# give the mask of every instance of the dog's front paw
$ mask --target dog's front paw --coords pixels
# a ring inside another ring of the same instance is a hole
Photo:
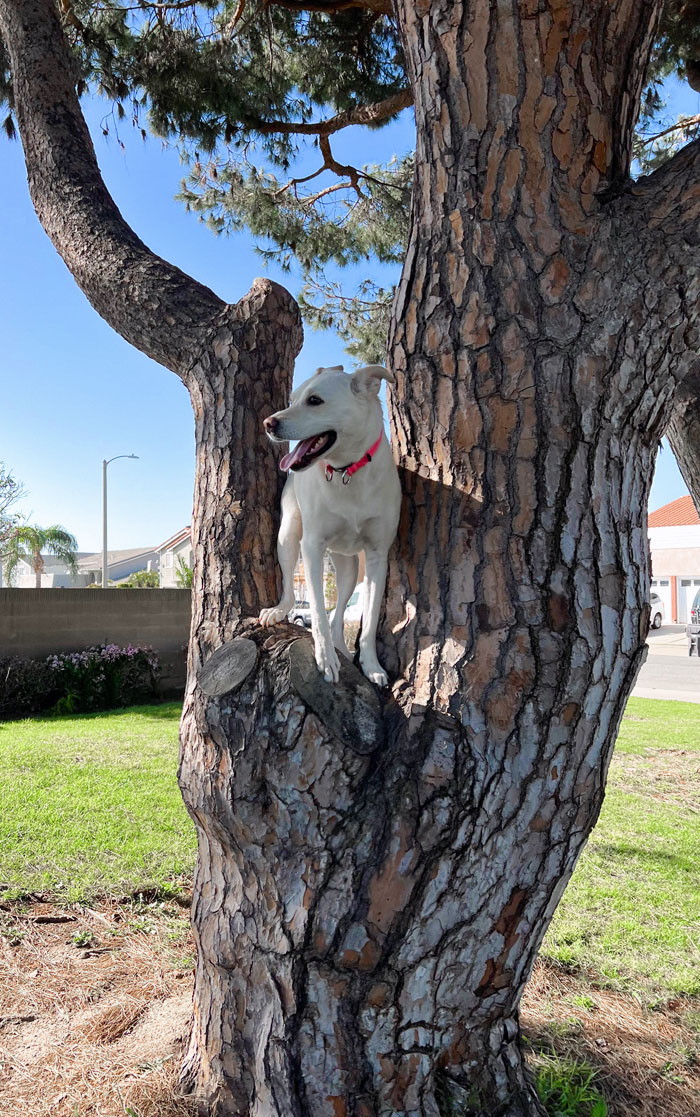
[[[327,682],[338,682],[340,673],[340,661],[336,649],[330,644],[315,644],[315,659],[318,667]]]
[[[275,607],[265,608],[260,611],[258,619],[261,625],[265,627],[278,623],[286,619],[288,611],[282,604]]]
[[[363,674],[372,682],[379,687],[386,687],[388,684],[388,676],[375,657],[363,657],[361,653],[360,658],[360,662]]]

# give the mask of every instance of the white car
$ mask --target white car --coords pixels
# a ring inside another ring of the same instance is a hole
[[[360,622],[362,617],[363,603],[363,591],[364,583],[360,583],[356,587],[351,596],[346,607],[344,615],[344,623]]]
[[[311,612],[309,602],[304,600],[295,602],[294,608],[288,613],[288,618],[292,623],[299,624],[307,628],[311,628]]]
[[[344,623],[360,623],[362,615],[362,607],[363,603],[362,599],[363,583],[359,583],[356,587],[349,599],[344,614]],[[329,620],[333,619],[335,609],[329,615]]]
[[[656,629],[660,628],[665,618],[665,609],[663,601],[658,594],[652,592],[650,596],[650,627]]]

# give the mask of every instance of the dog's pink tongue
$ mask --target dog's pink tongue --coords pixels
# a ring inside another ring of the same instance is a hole
[[[316,441],[315,437],[300,441],[292,451],[284,455],[280,461],[280,470],[287,471],[295,464],[301,460],[310,447]]]

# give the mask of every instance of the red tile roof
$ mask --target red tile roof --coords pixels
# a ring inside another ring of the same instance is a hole
[[[649,528],[676,526],[687,526],[700,524],[700,520],[691,496],[687,495],[677,499],[649,514],[648,523]]]

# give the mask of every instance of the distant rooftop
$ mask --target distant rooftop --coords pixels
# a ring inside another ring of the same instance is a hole
[[[686,495],[667,504],[649,514],[647,525],[651,528],[677,526],[692,526],[700,524],[700,518],[690,495]]]
[[[152,555],[156,549],[152,547],[140,547],[130,549],[107,551],[107,557],[108,565],[112,565],[142,555]],[[85,556],[79,560],[78,565],[79,569],[84,570],[101,569],[102,561],[102,552],[97,552]]]
[[[65,567],[65,561],[52,554],[41,552],[41,558],[43,559],[45,572],[49,573],[49,568],[54,566]],[[90,554],[87,552],[75,552],[76,559],[79,563]],[[27,563],[31,566],[32,562],[32,557],[24,554],[21,560]]]
[[[191,536],[191,529],[190,525],[188,525],[181,529],[159,546],[155,548],[159,553],[171,549],[179,543]]]

